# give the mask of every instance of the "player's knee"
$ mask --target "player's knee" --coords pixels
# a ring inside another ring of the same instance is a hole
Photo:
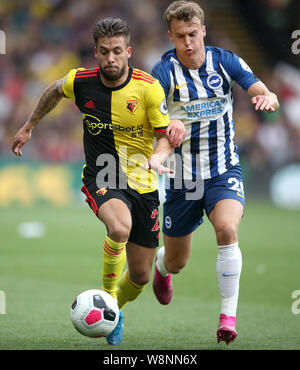
[[[215,226],[216,236],[217,234],[217,240],[219,245],[227,245],[232,243],[236,241],[237,240],[238,232],[238,226],[233,223],[229,223],[225,222]]]
[[[167,262],[166,265],[167,270],[172,274],[176,274],[180,273],[182,269],[186,266],[186,261],[182,261],[172,260],[174,261]]]
[[[117,242],[124,242],[128,240],[129,238],[130,233],[131,229],[131,225],[127,223],[123,222],[124,223],[116,222],[108,226],[109,237],[113,240]]]
[[[139,272],[134,272],[130,274],[130,280],[134,283],[138,285],[143,286],[147,284],[150,280],[151,276],[151,273],[146,271],[137,271]]]

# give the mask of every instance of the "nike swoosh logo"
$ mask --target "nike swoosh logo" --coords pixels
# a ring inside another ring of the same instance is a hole
[[[239,275],[237,274],[239,273],[229,274],[223,273],[222,275],[225,277],[230,277]]]
[[[244,198],[244,195],[243,195],[238,192],[237,191],[237,195],[243,198]]]
[[[189,81],[181,85],[177,85],[176,83],[176,87],[175,85],[176,89],[180,89],[181,88],[189,83]]]

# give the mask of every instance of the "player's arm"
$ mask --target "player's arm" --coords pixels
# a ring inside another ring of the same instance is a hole
[[[166,133],[167,137],[172,148],[175,148],[180,146],[185,137],[186,132],[185,127],[182,121],[177,119],[173,119],[175,120],[171,120],[167,128]],[[160,63],[156,63],[151,72],[152,76],[158,80],[164,91],[165,96],[167,101],[168,96],[170,88],[170,73],[166,71],[166,69],[163,63],[159,62]]]
[[[259,110],[268,112],[269,113],[275,112],[279,107],[280,106],[276,95],[268,89],[264,83],[260,81],[258,81],[252,85],[248,88],[247,93],[252,97],[251,100],[252,104],[255,106],[255,110]]]
[[[22,152],[21,149],[24,145],[31,137],[31,133],[34,128],[46,114],[53,110],[58,103],[64,95],[62,88],[62,80],[57,80],[49,85],[44,91],[40,97],[34,109],[25,123],[22,128],[18,131],[14,137],[12,148],[13,153],[18,156],[22,156]]]
[[[168,168],[163,166],[162,163],[165,162],[170,155],[172,151],[172,149],[165,131],[161,131],[163,132],[155,132],[155,135],[157,142],[152,155],[146,163],[145,168],[148,169],[153,169],[158,172],[159,175],[162,175],[164,173],[173,173],[174,171]]]
[[[271,113],[276,111],[279,107],[277,96],[273,93],[269,91],[265,84],[256,77],[253,73],[251,69],[245,61],[232,52],[223,49],[221,56],[221,61],[231,79],[237,82],[251,97],[251,101],[257,111],[258,110],[265,111]]]
[[[170,144],[172,148],[180,147],[181,144],[185,137],[186,133],[185,127],[182,121],[177,119],[173,119],[175,120],[171,120],[169,125],[166,130],[166,134],[168,138]]]

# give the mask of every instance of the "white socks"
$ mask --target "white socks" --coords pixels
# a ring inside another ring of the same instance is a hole
[[[163,245],[158,251],[156,257],[157,258],[156,262],[156,266],[159,272],[163,277],[167,277],[169,273],[164,264],[163,258],[165,253],[165,248]]]
[[[228,316],[236,316],[237,307],[239,291],[239,283],[242,266],[242,256],[237,241],[236,243],[229,245],[218,246],[218,250],[217,263],[216,267],[221,299],[221,313],[222,313]],[[163,260],[165,252],[164,245],[158,251],[156,257],[156,266],[161,275],[164,277],[168,276],[169,272],[166,268]]]
[[[221,297],[221,313],[225,314],[228,316],[236,316],[237,304],[238,300],[239,288],[239,283],[242,266],[242,256],[237,242],[230,245],[218,246],[219,252],[217,258],[217,263],[216,267],[220,293]]]

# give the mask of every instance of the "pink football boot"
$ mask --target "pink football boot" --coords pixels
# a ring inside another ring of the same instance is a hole
[[[221,341],[225,341],[227,345],[231,342],[233,342],[237,336],[236,325],[236,317],[230,316],[228,316],[224,314],[220,314],[219,321],[219,326],[217,332],[217,342],[220,343]]]
[[[153,288],[155,295],[157,299],[161,304],[165,305],[169,304],[172,298],[173,292],[172,278],[172,274],[168,274],[168,276],[167,277],[163,277],[159,272],[155,264],[155,269],[153,283]]]

